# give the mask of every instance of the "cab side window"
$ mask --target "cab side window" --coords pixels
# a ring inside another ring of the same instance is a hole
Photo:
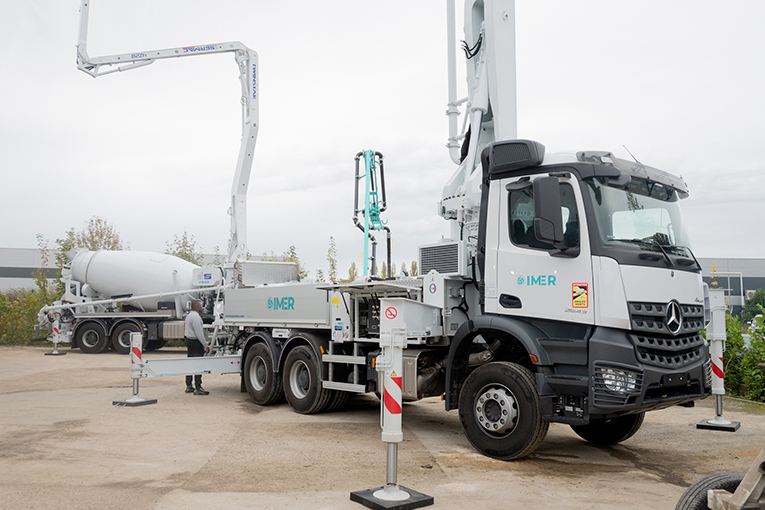
[[[550,244],[539,241],[534,234],[534,202],[533,187],[529,186],[523,189],[509,191],[509,233],[511,241],[516,245],[521,247],[545,250],[551,250],[555,248]],[[561,199],[561,208],[564,231],[563,245],[567,248],[573,248],[579,246],[579,223],[574,192],[570,184],[564,183],[560,185]]]

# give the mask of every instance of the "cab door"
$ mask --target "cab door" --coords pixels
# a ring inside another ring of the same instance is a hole
[[[486,276],[485,311],[490,313],[591,324],[594,320],[591,257],[581,192],[575,177],[569,172],[557,171],[550,175],[546,174],[502,179],[491,182],[487,220],[485,272]],[[535,203],[535,180],[548,178],[547,185],[556,179],[560,199],[560,222],[558,228],[562,229],[562,240],[555,246],[538,238],[534,225],[539,205]]]

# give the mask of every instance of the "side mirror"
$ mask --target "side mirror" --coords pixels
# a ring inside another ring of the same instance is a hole
[[[539,241],[545,242],[553,245],[557,247],[563,240],[563,233],[562,214],[559,184],[557,177],[542,177],[533,181],[534,204],[535,211],[534,228],[534,234]]]

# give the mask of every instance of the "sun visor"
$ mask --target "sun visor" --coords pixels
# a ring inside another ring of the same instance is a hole
[[[636,162],[629,161],[614,157],[610,152],[595,151],[577,152],[577,159],[583,163],[589,163],[594,165],[593,176],[600,176],[609,178],[609,184],[615,187],[625,187],[629,182],[628,177],[660,183],[666,187],[674,189],[684,196],[688,196],[688,188],[683,179],[667,172]],[[623,177],[609,175],[609,167],[618,170]]]

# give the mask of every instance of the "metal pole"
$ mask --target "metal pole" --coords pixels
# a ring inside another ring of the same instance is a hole
[[[387,468],[386,485],[397,485],[397,467],[398,443],[387,443]]]

